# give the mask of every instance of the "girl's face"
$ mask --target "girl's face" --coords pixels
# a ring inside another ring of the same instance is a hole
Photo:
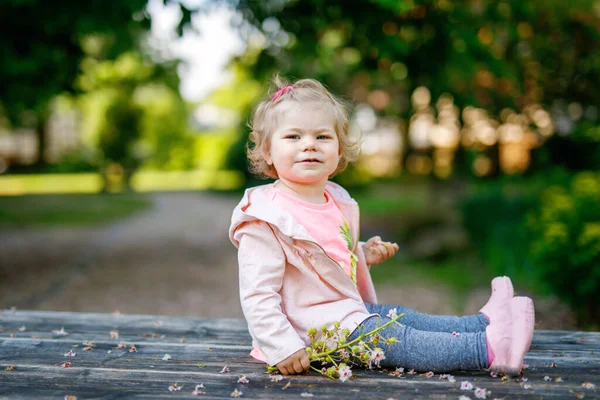
[[[299,184],[314,186],[324,185],[328,178],[337,168],[340,158],[340,151],[338,138],[335,129],[335,121],[333,115],[329,112],[329,106],[319,103],[312,102],[291,104],[279,117],[278,124],[272,134],[269,150],[265,156],[266,162],[274,167],[277,172],[279,179]]]

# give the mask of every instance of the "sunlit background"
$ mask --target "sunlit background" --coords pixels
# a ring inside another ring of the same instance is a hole
[[[351,104],[350,134],[362,141],[361,158],[337,178],[361,204],[362,239],[378,234],[400,244],[400,254],[372,271],[382,301],[400,302],[423,311],[446,313],[476,312],[488,295],[489,280],[495,275],[511,275],[518,291],[535,297],[541,327],[598,329],[600,297],[600,80],[600,0],[530,2],[478,0],[460,1],[376,0],[367,2],[266,0],[151,0],[105,1],[82,9],[75,3],[8,0],[0,5],[3,53],[0,66],[0,306],[62,310],[217,316],[242,316],[237,302],[235,250],[226,237],[229,217],[244,188],[262,183],[247,173],[244,151],[248,136],[246,124],[254,106],[263,99],[275,72],[290,79],[317,78]]]

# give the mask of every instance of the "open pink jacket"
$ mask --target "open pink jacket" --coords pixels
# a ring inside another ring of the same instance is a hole
[[[243,311],[253,340],[254,354],[262,352],[268,365],[276,365],[297,351],[311,344],[306,331],[312,327],[319,329],[323,325],[330,327],[338,320],[343,328],[353,331],[360,323],[373,314],[367,312],[364,302],[377,303],[376,295],[362,248],[364,243],[358,243],[359,227],[359,206],[342,187],[332,182],[328,182],[326,188],[338,206],[349,225],[354,245],[353,251],[358,257],[356,286],[337,262],[330,258],[301,225],[295,222],[290,214],[274,204],[268,193],[271,184],[248,189],[234,211],[229,233],[231,240],[238,250],[240,299]]]

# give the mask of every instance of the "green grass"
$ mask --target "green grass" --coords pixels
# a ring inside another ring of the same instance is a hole
[[[383,216],[392,214],[409,213],[415,211],[427,209],[428,205],[429,189],[427,185],[422,184],[418,185],[414,184],[409,185],[395,184],[380,184],[378,185],[373,185],[368,191],[355,193],[354,198],[358,203],[360,207],[361,216]]]
[[[69,225],[73,226],[94,225],[100,225],[124,218],[151,206],[151,202],[144,194],[80,194],[58,195],[35,195],[8,197],[0,197],[0,227],[4,228],[11,227],[28,227]]]

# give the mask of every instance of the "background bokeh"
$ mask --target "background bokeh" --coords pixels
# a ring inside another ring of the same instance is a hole
[[[10,308],[210,316],[239,316],[235,250],[226,237],[230,215],[244,188],[262,183],[248,174],[244,152],[252,108],[264,97],[276,72],[287,79],[316,78],[351,104],[351,134],[362,139],[362,158],[335,179],[346,187],[361,205],[361,239],[378,234],[401,245],[399,255],[372,270],[381,301],[401,303],[425,312],[475,313],[489,295],[489,281],[495,275],[510,275],[519,293],[535,297],[539,327],[598,329],[600,318],[600,99],[600,1],[376,0],[357,2],[330,1],[106,0],[81,7],[74,1],[7,0],[0,4],[0,187],[0,308]]]

